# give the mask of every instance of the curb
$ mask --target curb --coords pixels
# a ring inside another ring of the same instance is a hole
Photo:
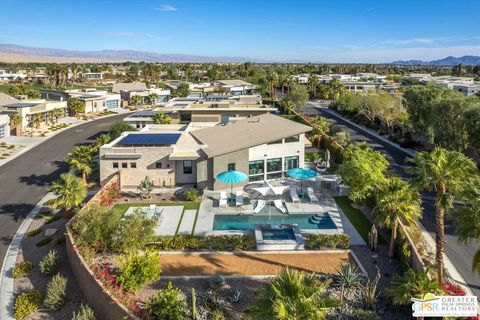
[[[14,155],[1,164],[0,163],[0,167],[1,167],[6,164],[34,148],[40,145],[50,139],[63,132],[81,125],[90,122],[107,118],[120,115],[125,113],[117,113],[115,114],[109,115],[95,119],[92,119],[77,123],[71,125],[58,131],[53,134],[49,136],[45,137],[45,139],[38,142],[23,149],[19,152]],[[127,114],[131,112],[128,112],[124,114]],[[0,317],[0,319],[4,319],[2,318]]]
[[[12,320],[14,302],[13,298],[14,280],[11,276],[12,269],[14,268],[20,249],[21,243],[33,220],[38,213],[45,202],[53,198],[53,194],[47,193],[37,204],[21,224],[13,238],[7,250],[1,271],[0,272],[0,319],[5,320]]]

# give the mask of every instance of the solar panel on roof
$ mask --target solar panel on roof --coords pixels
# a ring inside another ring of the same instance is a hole
[[[175,144],[178,140],[181,134],[130,134],[120,140],[116,145],[119,146],[159,146],[170,145]]]

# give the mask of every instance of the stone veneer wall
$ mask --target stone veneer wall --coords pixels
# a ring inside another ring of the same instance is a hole
[[[76,248],[74,240],[70,231],[69,226],[75,217],[67,224],[66,247],[67,258],[76,282],[89,304],[95,312],[96,319],[101,320],[110,320],[125,319],[140,320],[128,311],[129,310],[119,303],[116,298],[109,293],[103,286],[101,282],[95,278],[94,274]],[[98,202],[100,193],[106,187],[118,182],[118,178],[115,176],[84,206],[86,207],[94,203]]]

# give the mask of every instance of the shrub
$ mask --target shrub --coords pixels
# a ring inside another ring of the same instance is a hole
[[[156,221],[153,220],[146,217],[139,212],[135,212],[134,214],[128,216],[121,220],[117,229],[113,235],[112,248],[118,251],[125,252],[133,250],[143,249],[146,243],[154,237],[154,229],[156,225]]]
[[[443,282],[441,286],[442,291],[446,294],[444,295],[455,296],[464,296],[466,295],[466,291],[459,285],[455,283],[449,282]]]
[[[14,309],[14,313],[15,319],[24,319],[34,312],[38,310],[42,302],[42,294],[37,290],[29,290],[22,293],[15,301]]]
[[[39,228],[32,230],[28,232],[27,233],[27,237],[32,237],[41,233],[42,232],[42,228],[40,226]]]
[[[41,273],[46,274],[51,274],[56,273],[59,267],[59,258],[58,253],[57,251],[52,249],[43,257],[39,264],[40,269]]]
[[[65,304],[66,299],[67,278],[57,274],[55,274],[47,285],[47,295],[44,301],[44,305],[49,309],[55,311],[53,310],[58,310]]]
[[[36,243],[36,246],[39,247],[43,246],[51,242],[52,238],[48,237],[46,238],[45,238],[41,240]]]
[[[17,263],[15,266],[12,271],[12,277],[14,278],[18,278],[23,276],[27,274],[32,270],[34,269],[34,266],[32,262],[30,261],[23,261],[25,262]]]
[[[231,236],[227,235],[215,236],[206,236],[178,235],[174,237],[170,236],[161,236],[155,237],[154,241],[149,245],[152,246],[159,250],[167,251],[186,250],[199,250],[222,251],[234,250],[239,251],[253,250],[256,244],[254,236],[250,235],[237,235]]]
[[[308,235],[306,241],[305,245],[306,249],[314,250],[323,249],[348,249],[350,246],[350,241],[349,236],[345,234],[339,235]]]
[[[166,289],[158,290],[156,294],[146,301],[146,315],[145,319],[154,319],[173,320],[188,319],[187,305],[181,295],[181,291],[177,288],[173,288],[171,282],[169,282]]]
[[[93,248],[97,251],[108,248],[111,243],[113,233],[117,229],[121,219],[122,211],[114,212],[105,207],[91,206],[81,211],[76,217],[71,225],[71,229],[75,237],[77,245],[79,247],[84,246]]]
[[[186,200],[191,201],[197,201],[199,198],[199,193],[197,189],[193,188],[190,189],[186,191],[185,191],[184,195],[186,199]]]
[[[160,263],[160,254],[153,252],[146,252],[143,254],[136,252],[130,252],[119,258],[120,272],[119,276],[117,278],[123,289],[128,292],[134,292],[143,287],[144,285],[149,284],[159,279],[161,274]]]

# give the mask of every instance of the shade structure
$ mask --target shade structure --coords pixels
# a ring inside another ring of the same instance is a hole
[[[216,180],[222,183],[229,184],[227,183],[231,184],[231,192],[233,192],[233,184],[240,183],[248,179],[248,176],[244,173],[239,171],[229,170],[230,171],[225,171],[220,173],[216,175]]]
[[[307,168],[294,168],[287,171],[287,175],[294,178],[302,180],[301,181],[301,189],[303,189],[303,180],[316,177],[318,173],[315,171],[311,169]]]
[[[288,186],[272,186],[268,181],[264,181],[262,185],[258,187],[256,187],[250,188],[253,190],[257,192],[261,195],[261,198],[268,201],[272,201],[283,197],[283,193],[290,187]],[[268,205],[268,210],[270,216],[270,202]]]

